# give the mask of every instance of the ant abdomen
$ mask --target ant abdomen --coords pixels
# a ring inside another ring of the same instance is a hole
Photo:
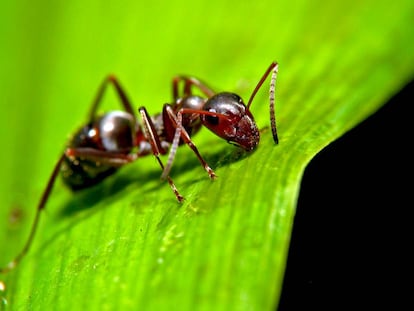
[[[110,152],[125,153],[129,153],[134,145],[134,138],[137,130],[135,117],[128,113],[123,111],[113,111],[104,115],[95,121],[95,128],[98,129],[97,138],[100,140],[103,150]]]
[[[102,181],[103,179],[116,172],[117,167],[112,164],[107,164],[103,161],[96,160],[93,153],[97,153],[95,157],[99,157],[98,151],[117,154],[129,154],[134,146],[134,138],[136,130],[136,123],[133,116],[126,112],[122,111],[113,111],[99,117],[92,122],[81,128],[73,135],[67,146],[72,152],[75,151],[77,155],[66,155],[61,166],[61,171],[64,182],[73,190],[78,190],[89,187]]]
[[[97,184],[107,177],[111,175],[116,172],[117,168],[104,165],[100,165],[94,161],[86,160],[79,161],[77,158],[73,159],[69,157],[65,157],[62,163],[61,170],[62,179],[66,185],[70,187],[73,190],[79,190],[87,188]]]

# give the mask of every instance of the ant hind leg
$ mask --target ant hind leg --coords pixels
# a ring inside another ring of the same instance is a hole
[[[121,101],[123,107],[125,111],[134,116],[135,114],[130,101],[127,96],[126,93],[117,78],[113,75],[108,75],[101,84],[96,95],[92,104],[91,109],[89,115],[89,121],[93,120],[96,115],[98,107],[102,101],[103,95],[109,83],[113,85]]]
[[[40,218],[41,212],[45,207],[55,182],[60,170],[61,165],[65,157],[63,153],[55,165],[51,175],[47,183],[46,187],[38,204],[34,220],[28,237],[23,247],[20,252],[16,255],[14,259],[7,264],[7,266],[0,268],[0,273],[6,273],[14,269],[21,260],[28,252],[31,246],[36,233]]]

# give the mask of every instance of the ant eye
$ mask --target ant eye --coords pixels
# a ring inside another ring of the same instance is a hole
[[[212,125],[218,125],[219,121],[219,118],[216,116],[212,116],[208,115],[206,116],[205,117],[205,121]]]

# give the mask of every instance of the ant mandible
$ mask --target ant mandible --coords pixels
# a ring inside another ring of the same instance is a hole
[[[178,147],[185,142],[192,150],[212,180],[217,176],[203,158],[192,141],[191,136],[200,130],[201,126],[205,126],[218,136],[248,151],[254,150],[259,142],[260,136],[258,128],[250,111],[250,106],[256,94],[268,76],[272,72],[269,95],[269,105],[271,126],[274,142],[278,143],[274,105],[275,86],[279,64],[272,62],[253,91],[247,104],[238,95],[228,92],[216,93],[196,78],[184,76],[177,76],[172,80],[173,104],[164,104],[162,112],[151,117],[144,106],[138,109],[143,124],[140,126],[127,96],[116,77],[111,74],[103,81],[93,102],[86,125],[82,127],[72,136],[65,150],[56,163],[40,200],[28,238],[21,251],[6,267],[0,269],[0,273],[5,273],[13,269],[27,253],[33,241],[42,211],[46,204],[56,179],[60,171],[66,185],[73,190],[78,190],[93,186],[114,173],[120,167],[146,155],[153,154],[163,171],[161,177],[167,180],[178,201],[182,202],[184,198],[179,192],[169,174]],[[97,111],[107,85],[112,83],[121,101],[124,111],[112,111],[97,117]],[[160,160],[160,155],[166,154],[170,150],[166,165]],[[192,87],[196,87],[206,98],[193,94]],[[180,93],[180,82],[183,86]]]

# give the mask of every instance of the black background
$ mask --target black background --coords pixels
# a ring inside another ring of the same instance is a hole
[[[413,279],[407,275],[408,267],[403,263],[413,245],[412,241],[407,241],[408,234],[406,230],[414,220],[409,210],[414,207],[411,195],[412,171],[408,160],[413,156],[411,130],[414,116],[411,112],[410,105],[413,101],[414,81],[408,85],[377,112],[355,128],[320,152],[311,162],[305,171],[300,192],[282,294],[278,310],[341,310],[370,309],[370,307],[383,307],[388,311],[387,304],[393,309],[400,304],[404,305],[404,298],[412,299],[412,294],[405,297],[404,290],[408,287],[412,288]]]

